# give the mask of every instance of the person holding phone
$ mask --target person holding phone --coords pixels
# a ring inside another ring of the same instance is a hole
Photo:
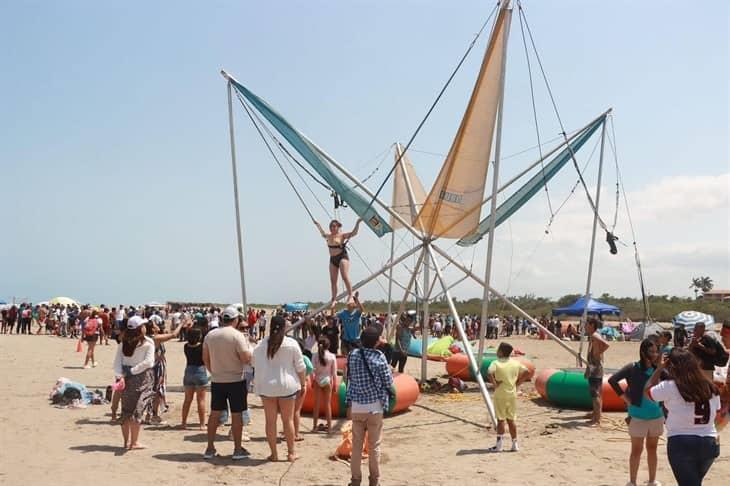
[[[668,459],[677,483],[681,486],[701,486],[703,479],[720,452],[720,446],[714,420],[720,407],[720,395],[718,387],[705,376],[696,357],[686,349],[674,348],[666,359],[659,364],[645,387],[647,396],[655,402],[662,402],[668,411],[666,426]],[[665,368],[670,378],[659,383],[661,375]]]

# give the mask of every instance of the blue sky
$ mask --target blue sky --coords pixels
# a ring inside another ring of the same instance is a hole
[[[39,300],[65,294],[84,301],[113,303],[174,299],[239,301],[224,80],[218,70],[226,68],[361,178],[371,173],[394,140],[406,141],[492,7],[489,2],[387,1],[357,2],[130,2],[120,3],[24,1],[0,4],[0,91],[0,210],[4,227],[0,243],[0,300],[18,296]],[[525,2],[525,9],[567,129],[577,128],[611,105],[614,109],[619,157],[652,293],[685,294],[692,275],[710,274],[720,287],[730,287],[729,118],[729,7],[726,1],[708,1],[693,9],[687,2],[577,1]],[[239,108],[236,114],[241,194],[249,299],[258,303],[327,297],[327,251]],[[547,238],[539,244],[549,214],[544,196],[539,196],[497,232],[495,283],[512,292],[557,296],[584,288],[591,216],[583,199],[572,197]],[[505,106],[504,154],[511,154],[536,144],[520,28],[515,15],[512,31]],[[414,145],[415,150],[446,153],[462,115],[484,48],[484,35]],[[624,249],[612,260],[600,245],[594,289],[627,296],[639,293],[630,251]],[[353,243],[373,268],[387,259],[388,242],[364,233]],[[543,141],[559,132],[543,86],[535,84]],[[427,189],[431,185],[443,159],[414,150],[411,157]],[[575,176],[568,171],[549,185],[555,201],[567,195]],[[604,218],[613,218],[613,167],[606,165]],[[504,161],[502,177],[518,172],[536,152]],[[482,273],[484,247],[461,254]],[[460,298],[477,295],[477,288],[466,284],[455,291]],[[366,276],[365,264],[353,259],[353,278]],[[389,158],[368,183],[374,187],[382,180]],[[630,240],[624,215],[617,226],[623,239]],[[382,290],[374,284],[366,297],[383,298]],[[340,214],[347,226],[355,221],[352,214]],[[328,218],[312,201],[317,217]],[[317,192],[330,209],[328,194]]]

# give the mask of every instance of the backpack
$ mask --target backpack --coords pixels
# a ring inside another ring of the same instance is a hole
[[[97,334],[98,326],[98,319],[96,318],[89,318],[86,322],[85,326],[84,327],[84,335],[88,337],[89,336],[93,336]]]

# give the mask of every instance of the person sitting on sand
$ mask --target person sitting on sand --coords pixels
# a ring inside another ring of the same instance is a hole
[[[592,401],[592,414],[589,423],[590,426],[600,426],[602,407],[603,363],[603,356],[609,345],[603,338],[598,331],[601,326],[599,321],[594,318],[589,318],[585,325],[585,332],[588,337],[588,348],[586,358],[586,367],[584,375],[588,380],[589,386],[589,390]]]
[[[125,385],[121,397],[122,404],[121,425],[125,449],[141,449],[145,447],[138,442],[142,421],[145,415],[151,408],[153,396],[153,379],[154,354],[155,348],[154,341],[146,336],[145,320],[138,316],[134,316],[128,320],[126,329],[123,335],[121,344],[117,349],[113,366],[117,379],[124,379]]]
[[[505,422],[507,423],[512,441],[511,452],[517,452],[519,448],[517,440],[516,416],[517,398],[517,390],[520,384],[529,380],[529,370],[520,362],[510,358],[513,348],[510,344],[502,342],[497,348],[497,359],[491,363],[488,369],[488,380],[495,386],[494,401],[495,412],[498,421],[497,428],[497,437],[495,446],[489,449],[490,452],[501,452],[503,448],[503,438],[505,431]]]
[[[362,220],[358,219],[353,230],[348,233],[341,233],[342,224],[336,220],[332,220],[329,225],[330,232],[326,234],[319,222],[313,221],[319,230],[322,237],[326,240],[329,250],[330,257],[329,264],[329,269],[331,289],[331,308],[335,308],[337,294],[338,282],[338,276],[341,275],[347,291],[348,296],[347,301],[350,302],[353,296],[351,283],[349,277],[349,269],[350,265],[349,258],[346,246],[348,241],[358,234],[359,226]]]
[[[295,448],[294,412],[297,397],[306,393],[306,368],[301,350],[296,340],[285,335],[286,322],[283,316],[277,315],[271,318],[269,335],[260,341],[253,352],[252,363],[255,369],[254,381],[256,392],[262,399],[265,415],[265,428],[267,441],[270,449],[269,461],[278,461],[277,445],[277,415],[281,415],[287,448],[287,460],[292,463],[297,459]]]

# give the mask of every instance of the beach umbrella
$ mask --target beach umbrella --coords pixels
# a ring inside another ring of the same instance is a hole
[[[166,304],[161,303],[154,301],[151,302],[146,304],[146,307],[158,308],[162,308],[166,307]]]
[[[712,330],[715,324],[714,316],[696,311],[683,311],[673,318],[674,327],[683,327],[689,330],[693,330],[696,323],[703,322],[708,330]]]
[[[80,305],[76,301],[72,299],[67,297],[59,296],[60,297],[55,297],[49,301],[52,304],[59,304],[68,306],[71,305]]]

